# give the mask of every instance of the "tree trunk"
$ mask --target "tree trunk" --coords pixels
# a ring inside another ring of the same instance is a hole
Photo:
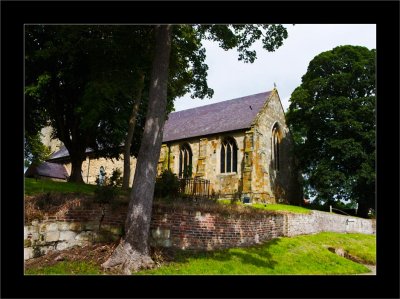
[[[138,92],[133,106],[129,121],[128,131],[124,146],[124,167],[123,180],[122,189],[129,189],[130,171],[130,156],[131,158],[130,151],[131,145],[137,118],[137,116],[141,100],[141,96],[144,82],[144,75],[142,74],[140,79],[140,83],[138,88]]]
[[[70,182],[80,183],[84,183],[82,175],[82,165],[83,161],[82,159],[78,157],[73,157],[71,154],[71,174],[68,180]]]
[[[171,46],[172,25],[157,25],[155,28],[155,55],[153,61],[149,94],[149,103],[143,136],[139,152],[135,174],[125,226],[125,234],[120,243],[111,256],[102,266],[106,268],[117,267],[122,267],[124,274],[129,274],[133,271],[137,271],[142,268],[147,268],[152,267],[154,263],[149,255],[148,239],[151,219],[155,180],[157,172],[157,164],[159,159],[162,141],[163,131],[166,116],[167,94],[168,71]]]

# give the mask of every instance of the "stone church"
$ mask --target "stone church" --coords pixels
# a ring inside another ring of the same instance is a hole
[[[158,174],[168,168],[181,178],[202,178],[210,181],[210,193],[216,194],[222,198],[230,198],[236,196],[243,198],[247,197],[254,202],[282,202],[299,203],[302,198],[300,175],[296,168],[292,152],[293,143],[285,120],[284,111],[277,90],[270,91],[238,98],[187,110],[176,112],[170,114],[164,128],[163,142],[158,167]],[[69,174],[71,170],[68,153],[65,147],[59,145],[60,149],[52,154],[51,158],[36,169],[37,174],[45,177],[61,179]],[[91,157],[91,150],[87,149],[87,157],[82,166],[82,174],[85,182],[94,184],[101,165],[109,175],[116,168],[123,170],[122,154],[120,160],[115,160]],[[137,158],[131,157],[131,183],[133,179]]]

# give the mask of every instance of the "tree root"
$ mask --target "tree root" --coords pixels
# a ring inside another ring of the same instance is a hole
[[[150,269],[154,267],[155,263],[148,254],[144,254],[137,251],[133,249],[131,245],[123,240],[119,244],[107,261],[100,266],[106,269],[112,269],[112,268],[120,270],[124,274],[129,275],[142,269]]]

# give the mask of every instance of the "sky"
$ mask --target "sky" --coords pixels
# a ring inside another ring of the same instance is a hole
[[[206,63],[209,67],[208,74],[208,86],[214,90],[214,96],[210,99],[192,99],[189,94],[175,100],[175,111],[179,111],[215,103],[240,97],[272,90],[275,83],[285,111],[289,106],[289,101],[291,94],[301,83],[301,78],[307,71],[308,64],[314,57],[322,52],[331,50],[339,45],[351,45],[364,46],[370,49],[376,49],[376,24],[300,24],[292,25],[285,25],[288,31],[288,38],[284,40],[283,45],[274,52],[268,52],[261,47],[261,42],[252,46],[257,52],[257,58],[253,64],[237,61],[238,55],[236,49],[225,51],[219,48],[217,43],[206,41],[203,44],[206,49]]]

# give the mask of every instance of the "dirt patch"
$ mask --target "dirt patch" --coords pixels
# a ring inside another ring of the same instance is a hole
[[[348,252],[341,248],[328,247],[328,250],[340,256],[355,262],[363,265],[369,269],[370,269],[371,272],[359,274],[360,275],[376,275],[376,266],[374,265],[366,264],[364,260],[358,257],[352,255],[348,253]]]
[[[117,246],[118,245],[118,241],[111,243],[100,243],[78,247],[78,246],[63,250],[50,252],[43,256],[25,261],[25,269],[38,269],[55,265],[60,262],[65,261],[83,261],[97,265],[100,271],[104,274],[110,275],[121,274],[116,270],[104,270],[101,266],[109,257]],[[175,251],[171,249],[157,248],[150,248],[152,258],[157,268],[172,261],[175,255]]]
[[[365,261],[358,257],[352,255],[348,253],[348,252],[341,248],[338,248],[328,247],[328,250],[340,256],[353,261],[357,263],[365,264]]]

